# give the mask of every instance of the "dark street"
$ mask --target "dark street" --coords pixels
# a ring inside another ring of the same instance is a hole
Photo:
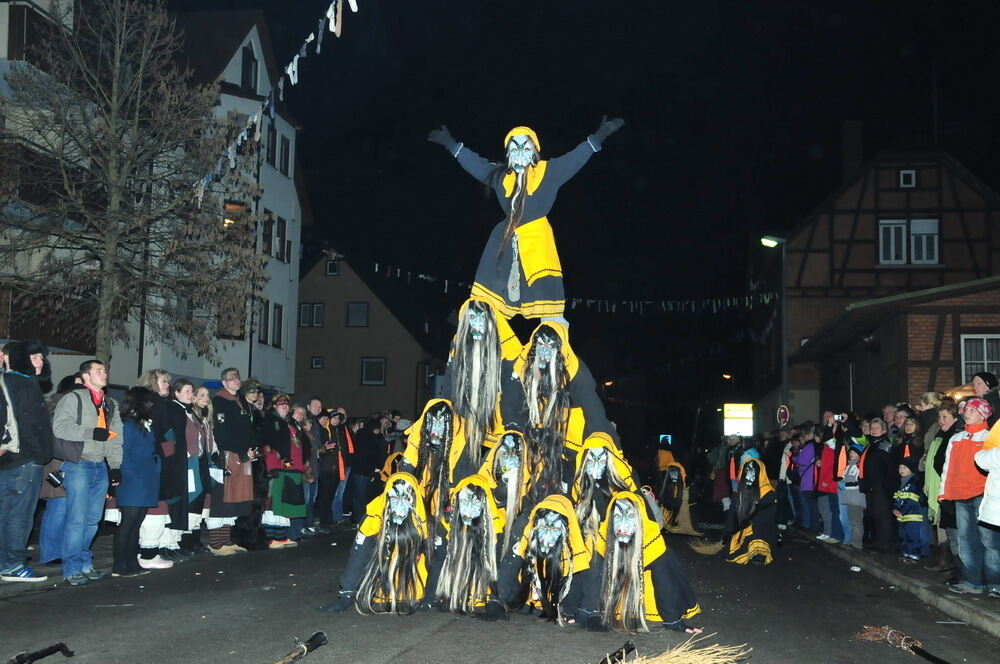
[[[108,579],[79,589],[46,583],[40,588],[0,587],[4,628],[0,638],[0,659],[62,641],[75,651],[79,664],[122,662],[274,662],[292,649],[294,636],[304,640],[315,630],[326,630],[331,643],[303,660],[308,662],[435,663],[454,661],[586,664],[621,646],[627,636],[615,633],[591,633],[575,628],[559,628],[524,615],[515,615],[507,622],[491,623],[434,612],[401,618],[318,613],[313,608],[330,600],[344,562],[351,535],[343,530],[338,535],[315,538],[294,550],[257,552],[226,558],[200,557],[166,571],[127,580]],[[863,573],[850,573],[848,564],[822,550],[824,545],[792,540],[777,551],[776,565],[744,568],[693,553],[681,537],[671,539],[698,592],[703,614],[691,621],[718,635],[707,641],[731,645],[746,643],[754,648],[751,661],[783,663],[915,662],[914,656],[881,644],[861,642],[851,636],[865,624],[889,625],[921,640],[927,650],[951,663],[994,663],[997,641],[964,625],[938,623],[954,620]],[[683,641],[678,633],[660,631],[633,637],[641,654],[655,655]],[[44,661],[57,662],[58,654]]]

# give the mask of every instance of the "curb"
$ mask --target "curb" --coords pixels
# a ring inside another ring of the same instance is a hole
[[[822,548],[835,556],[862,568],[868,574],[914,595],[924,603],[946,614],[996,638],[1000,638],[1000,610],[993,610],[981,605],[986,601],[993,601],[1000,609],[1000,601],[986,599],[984,594],[980,600],[965,599],[948,591],[946,595],[937,590],[935,585],[904,575],[874,559],[870,554],[860,554],[839,545],[827,545]]]

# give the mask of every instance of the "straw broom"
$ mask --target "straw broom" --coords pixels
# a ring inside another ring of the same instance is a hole
[[[661,654],[647,657],[641,656],[634,660],[633,664],[736,664],[747,660],[752,650],[746,643],[738,646],[724,646],[717,644],[699,646],[698,644],[716,635],[712,634],[700,636],[692,636],[685,642]]]

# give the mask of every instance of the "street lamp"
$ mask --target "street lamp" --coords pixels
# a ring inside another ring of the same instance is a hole
[[[768,235],[760,237],[760,241],[763,246],[771,249],[781,247],[781,311],[782,325],[780,354],[781,358],[781,405],[787,405],[788,399],[788,314],[787,291],[787,239],[775,236]]]

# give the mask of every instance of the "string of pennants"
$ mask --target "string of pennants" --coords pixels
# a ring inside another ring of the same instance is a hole
[[[567,298],[567,309],[612,314],[625,313],[643,316],[651,314],[676,313],[726,313],[749,310],[772,305],[780,300],[780,294],[773,292],[759,292],[748,295],[697,299],[645,299],[641,300],[596,298]],[[416,282],[435,283],[440,285],[445,293],[458,289],[471,289],[472,283],[464,281],[449,279],[378,262],[374,262],[371,267],[373,272],[381,277],[402,280],[409,284]],[[337,258],[346,258],[338,253]]]
[[[226,164],[230,170],[236,168],[236,161],[239,151],[247,141],[260,142],[262,135],[262,123],[265,115],[274,120],[277,104],[284,99],[284,89],[287,81],[293,86],[299,83],[299,61],[308,57],[310,51],[320,55],[324,36],[328,32],[339,38],[342,33],[344,0],[332,0],[327,8],[317,21],[317,27],[306,36],[299,49],[289,62],[282,70],[278,80],[267,93],[259,109],[247,117],[243,127],[236,133],[236,137],[223,152],[215,164],[214,172],[205,175],[193,185],[197,202],[200,208],[207,189]],[[358,13],[357,0],[345,0],[353,13]]]

